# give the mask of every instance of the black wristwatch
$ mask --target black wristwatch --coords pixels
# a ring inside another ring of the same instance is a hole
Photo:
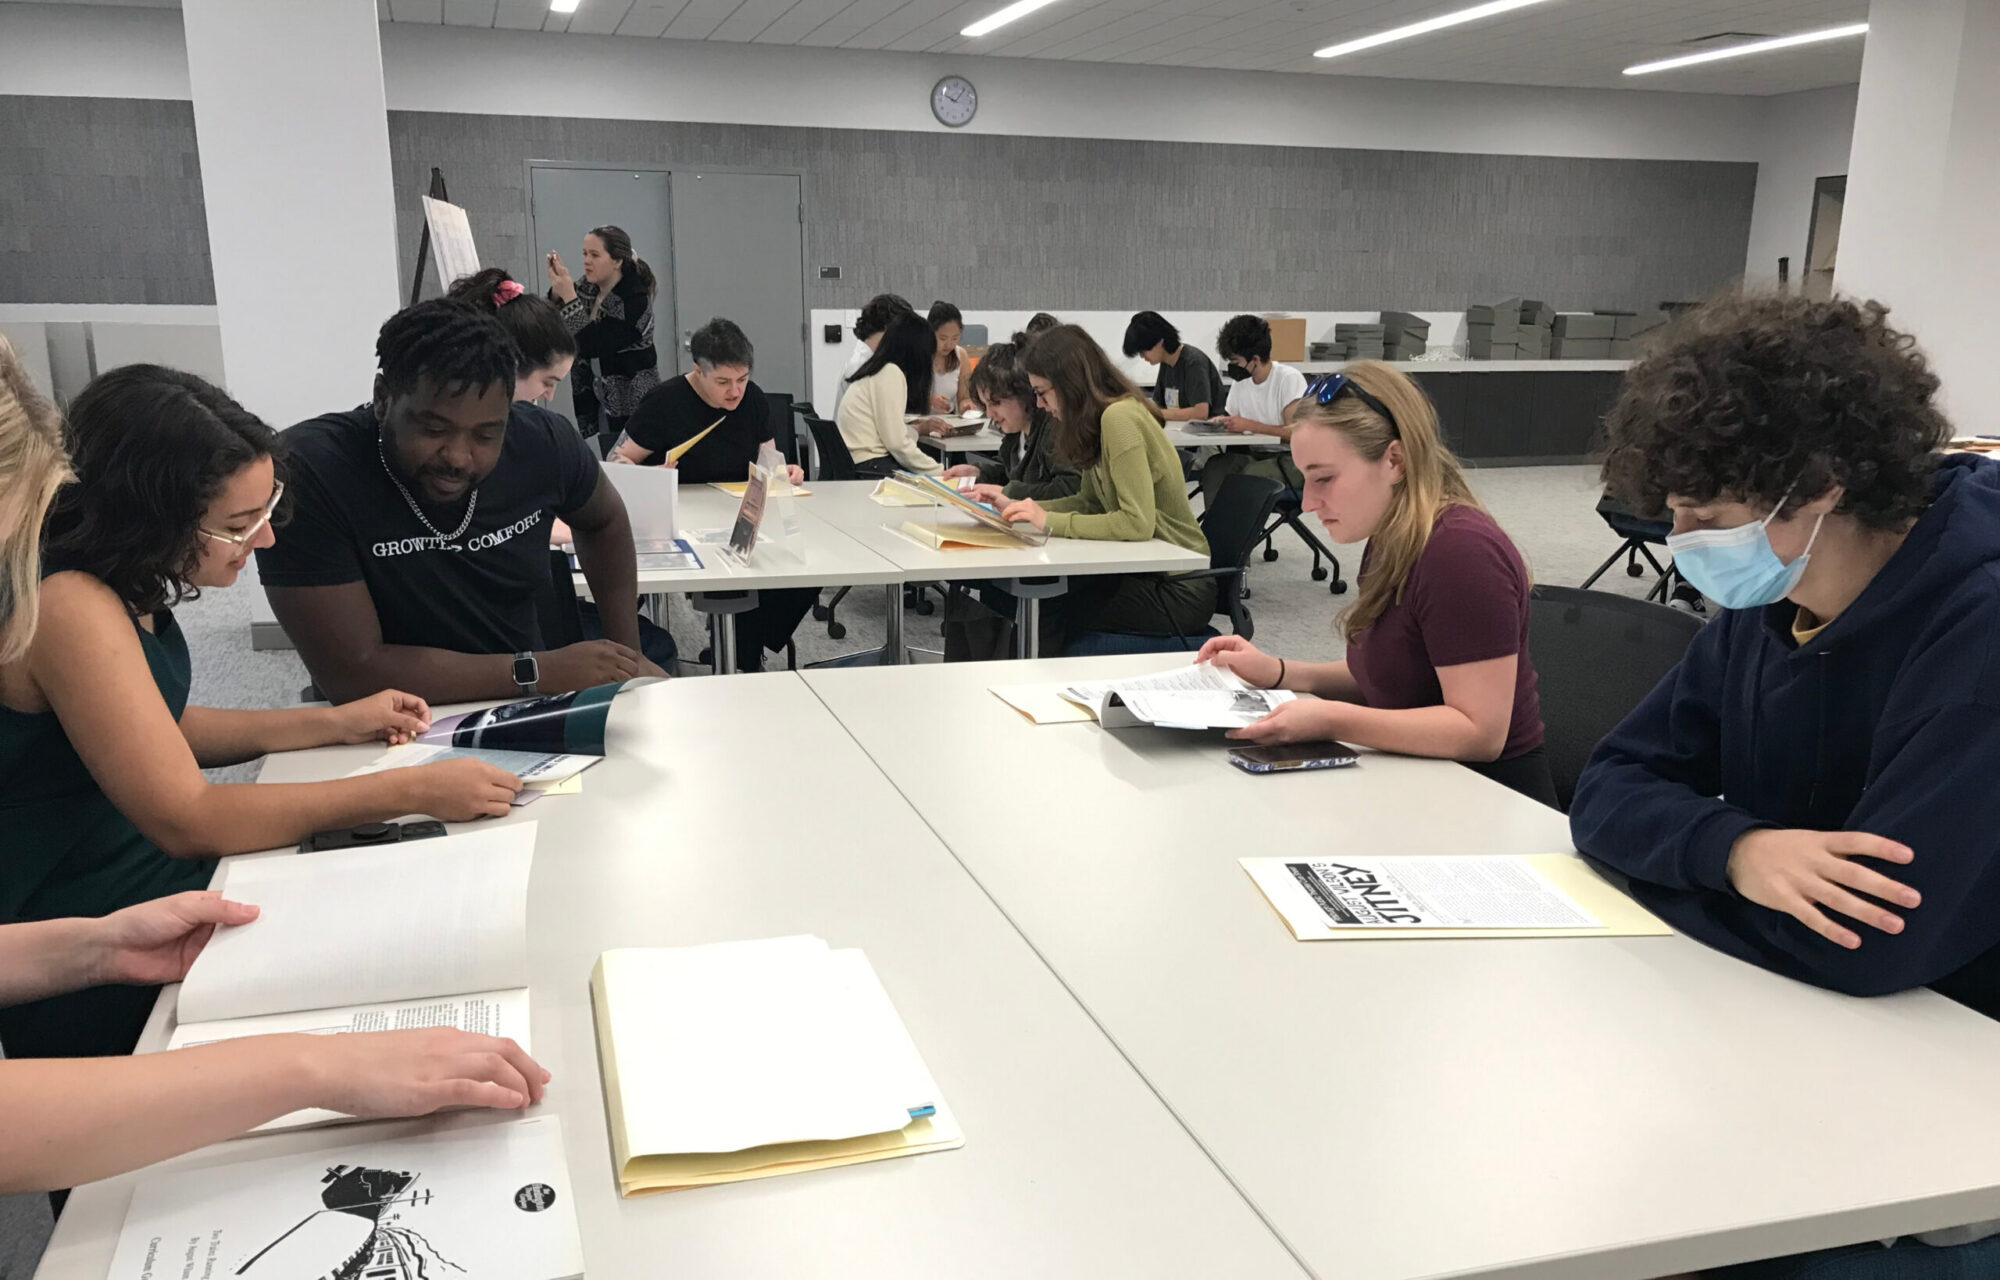
[[[514,656],[512,667],[512,678],[523,694],[535,694],[538,690],[539,672],[537,659],[533,651],[521,651]]]

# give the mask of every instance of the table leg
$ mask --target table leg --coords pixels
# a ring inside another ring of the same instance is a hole
[[[713,670],[717,675],[737,673],[736,634],[735,617],[734,613],[716,612],[710,615],[711,655],[713,659]]]
[[[887,585],[886,608],[886,627],[882,665],[899,665],[905,663],[907,657],[904,647],[904,586],[900,582]]]
[[[1020,578],[1008,580],[1005,588],[1016,598],[1016,656],[1026,659],[1039,658],[1039,620],[1042,600],[1063,594],[1066,590],[1066,577]]]

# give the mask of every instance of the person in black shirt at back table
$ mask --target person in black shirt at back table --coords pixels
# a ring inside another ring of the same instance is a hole
[[[520,353],[496,319],[460,302],[437,298],[392,316],[377,338],[378,373],[372,403],[297,425],[283,434],[292,457],[294,513],[275,545],[258,552],[260,572],[274,610],[319,688],[336,701],[398,686],[438,704],[563,691],[664,673],[638,651],[635,552],[624,504],[573,427],[540,407],[512,401]],[[577,556],[610,637],[543,651],[536,600],[550,579],[549,531],[555,515],[571,524]]]
[[[743,482],[764,445],[775,441],[768,400],[751,379],[755,349],[739,326],[725,318],[714,318],[693,332],[688,344],[695,367],[648,393],[634,410],[610,461],[676,466],[682,485]],[[817,597],[817,589],[760,590],[758,608],[739,617],[737,628],[738,670],[760,671],[763,653],[782,650]],[[787,464],[787,478],[795,485],[803,482],[802,468]],[[685,444],[689,447],[674,463],[666,463],[668,452]]]

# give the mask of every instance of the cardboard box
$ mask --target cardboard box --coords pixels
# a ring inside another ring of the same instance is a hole
[[[1485,360],[1510,360],[1518,358],[1517,347],[1510,343],[1491,343],[1471,340],[1468,344],[1468,357],[1472,359]]]
[[[1305,317],[1266,315],[1272,334],[1272,345],[1271,358],[1274,362],[1297,363],[1305,360],[1307,346]]]
[[[1467,321],[1472,324],[1519,324],[1522,299],[1512,298],[1489,304],[1477,304],[1467,308]]]
[[[1409,360],[1425,354],[1428,348],[1426,340],[1406,336],[1401,342],[1385,345],[1384,352],[1384,359],[1395,361]]]
[[[1380,319],[1385,335],[1404,334],[1423,340],[1427,340],[1430,328],[1430,322],[1412,313],[1386,310],[1380,313]]]
[[[1478,341],[1512,345],[1518,342],[1521,329],[1517,324],[1504,324],[1500,323],[1484,324],[1472,322],[1466,326],[1466,335],[1469,341]]]
[[[1551,354],[1554,359],[1611,359],[1612,340],[1608,338],[1586,338],[1582,339],[1558,335],[1553,344]]]
[[[1615,317],[1613,339],[1630,340],[1664,325],[1668,319],[1667,313],[1657,311],[1641,315],[1637,314],[1622,314]]]
[[[1551,325],[1557,313],[1553,305],[1541,300],[1524,300],[1521,305],[1520,317],[1522,325],[1546,328]]]
[[[1556,317],[1553,329],[1554,334],[1557,338],[1610,341],[1615,335],[1617,317],[1582,313],[1564,313]]]

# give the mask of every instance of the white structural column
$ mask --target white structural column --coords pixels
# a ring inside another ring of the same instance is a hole
[[[1872,0],[1836,271],[1836,285],[1849,295],[1878,298],[1892,308],[1894,321],[1915,333],[1943,378],[1946,407],[1962,430],[1992,431],[2000,416],[2000,361],[1993,360],[1994,302],[2000,291],[2000,76],[2000,0]]]
[[[268,0],[183,0],[182,9],[225,370],[229,391],[248,408],[279,428],[316,414],[353,407],[369,397],[375,332],[397,306],[399,288],[394,203],[376,0],[318,0],[281,4]]]

